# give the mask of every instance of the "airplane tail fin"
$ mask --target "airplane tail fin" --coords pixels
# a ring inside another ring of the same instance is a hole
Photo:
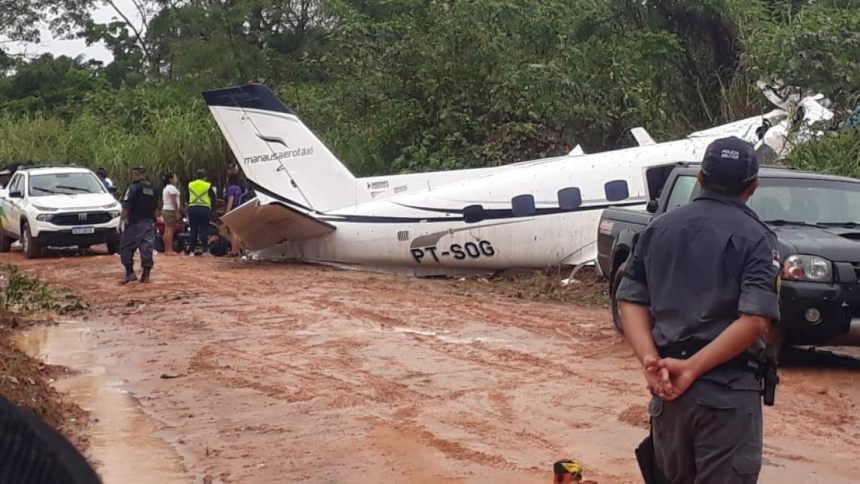
[[[322,212],[357,204],[357,180],[332,153],[270,89],[257,83],[203,92],[203,97],[247,178],[267,195],[305,210]]]

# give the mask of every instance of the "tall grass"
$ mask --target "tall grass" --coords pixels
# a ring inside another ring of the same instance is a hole
[[[9,116],[0,117],[0,164],[19,161],[59,164],[71,163],[92,168],[103,166],[116,181],[123,182],[131,166],[144,165],[153,180],[169,170],[176,170],[185,181],[199,168],[205,169],[217,180],[224,171],[225,155],[219,130],[206,111],[171,107],[150,114],[146,127],[132,131],[91,113],[84,113],[67,122],[54,117],[36,116],[15,119]]]
[[[799,169],[860,178],[860,128],[855,128],[830,136],[826,136],[796,147],[787,158],[786,164]]]

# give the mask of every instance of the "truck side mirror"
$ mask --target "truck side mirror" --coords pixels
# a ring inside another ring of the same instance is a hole
[[[8,193],[9,198],[23,198],[23,196],[22,192],[18,191],[13,191]]]
[[[646,207],[647,212],[652,213],[656,213],[659,206],[659,201],[655,199],[651,199],[648,203]]]

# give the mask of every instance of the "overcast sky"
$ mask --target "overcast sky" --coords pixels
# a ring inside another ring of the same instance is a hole
[[[65,55],[71,57],[76,57],[83,54],[87,60],[92,59],[100,60],[106,63],[111,61],[112,57],[108,50],[101,44],[96,44],[89,46],[82,40],[64,40],[54,39],[49,30],[43,29],[41,33],[41,43],[14,43],[4,44],[4,50],[11,53],[22,54],[33,57],[46,52],[56,55]],[[107,23],[118,16],[111,6],[103,6],[93,11],[94,20],[99,23]],[[130,0],[114,0],[115,5],[134,22],[138,22],[140,18]]]

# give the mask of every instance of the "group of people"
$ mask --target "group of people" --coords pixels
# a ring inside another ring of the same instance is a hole
[[[120,257],[126,273],[120,283],[125,284],[138,279],[133,267],[134,252],[139,250],[142,270],[139,282],[149,282],[151,270],[154,264],[153,255],[155,236],[155,223],[160,215],[164,225],[164,254],[168,256],[174,255],[173,240],[176,233],[183,228],[183,214],[187,214],[191,238],[190,252],[196,256],[201,255],[207,250],[208,229],[217,197],[214,186],[207,178],[205,170],[197,170],[195,179],[187,184],[188,200],[183,205],[178,174],[171,171],[162,177],[163,185],[159,199],[156,187],[148,180],[143,165],[131,169],[131,182],[122,199]],[[234,163],[228,167],[228,183],[224,192],[225,214],[242,204],[246,187],[240,175],[238,166]],[[228,255],[237,256],[241,249],[241,242],[238,237],[227,229],[231,247]]]

